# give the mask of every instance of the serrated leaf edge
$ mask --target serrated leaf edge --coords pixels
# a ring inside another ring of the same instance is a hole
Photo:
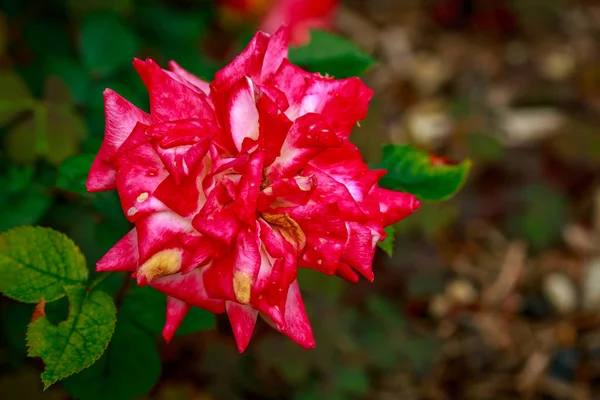
[[[113,325],[110,335],[111,339],[107,341],[106,345],[102,350],[99,355],[86,365],[83,367],[64,376],[63,377],[50,382],[45,381],[42,376],[42,381],[44,385],[44,391],[57,382],[75,374],[83,370],[88,368],[101,358],[110,344],[116,328],[117,320],[117,310],[114,306],[115,323]],[[30,357],[38,357],[44,361],[44,372],[46,371],[46,367],[44,359],[40,356],[35,356],[30,354],[31,347],[29,337],[29,328],[31,324],[37,321],[45,319],[48,319],[44,316],[32,322],[28,325],[26,335],[27,355]],[[99,291],[107,296],[112,299],[110,295],[103,291],[98,289],[90,290],[87,288],[85,288],[86,292],[86,298],[94,291]],[[69,316],[71,312],[72,305],[71,301],[69,301]],[[58,326],[67,320],[59,322]],[[75,320],[74,325],[75,327],[76,322]],[[71,286],[77,286],[76,284]],[[66,290],[65,295],[66,297]]]

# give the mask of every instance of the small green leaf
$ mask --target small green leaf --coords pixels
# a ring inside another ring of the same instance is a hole
[[[92,72],[102,75],[109,75],[119,68],[130,64],[136,52],[138,44],[137,39],[133,33],[118,15],[110,13],[102,13],[89,14],[83,21],[80,35],[81,39],[80,46],[83,64]]]
[[[22,302],[37,303],[42,299],[49,302],[59,299],[65,295],[63,287],[67,285],[84,284],[88,278],[88,271],[84,257],[74,243],[62,233],[50,229],[38,227],[18,227],[0,234],[0,291],[9,297]]]
[[[84,286],[66,286],[65,291],[70,301],[70,310],[67,320],[57,325],[53,325],[45,316],[36,319],[28,327],[27,335],[28,355],[32,357],[41,357],[45,364],[45,370],[42,375],[42,380],[46,388],[56,382],[88,367],[98,360],[108,345],[115,328],[116,320],[116,309],[112,298],[104,292],[97,290],[88,292]]]
[[[384,229],[387,234],[386,240],[378,242],[377,245],[390,257],[392,257],[395,238],[395,227],[394,225],[390,225]]]
[[[161,361],[154,339],[147,333],[127,321],[120,318],[111,342],[103,356],[90,367],[60,382],[73,397],[86,400],[127,400],[136,398],[150,391],[160,377]]]
[[[165,323],[166,313],[166,296],[162,293],[148,286],[140,287],[134,286],[127,294],[123,300],[123,305],[121,309],[121,314],[137,323],[151,333],[160,334]],[[177,335],[189,334],[203,330],[214,328],[216,325],[216,317],[211,313],[195,307],[192,307],[177,331]]]
[[[85,195],[88,194],[86,187],[86,182],[91,165],[96,155],[84,154],[71,157],[62,163],[58,170],[57,186],[65,190],[79,194]]]
[[[357,76],[361,74],[374,63],[374,59],[350,41],[340,36],[325,31],[315,30],[311,32],[311,39],[308,45],[296,48],[289,48],[289,58],[292,63],[302,66],[313,72],[318,72],[322,74],[328,74],[338,78],[343,78]]]
[[[21,112],[31,109],[34,101],[25,83],[18,74],[9,70],[0,72],[0,126],[5,124]]]
[[[383,148],[383,159],[380,167],[389,171],[380,181],[381,186],[391,189],[412,193],[422,200],[431,201],[439,201],[448,199],[455,195],[464,184],[471,166],[471,160],[465,160],[458,164],[449,164],[432,157],[428,154],[415,149],[407,145],[388,145]]]

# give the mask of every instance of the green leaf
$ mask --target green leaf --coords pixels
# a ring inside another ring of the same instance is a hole
[[[83,63],[91,72],[101,75],[109,75],[119,68],[130,64],[137,50],[138,45],[136,37],[126,24],[116,14],[108,13],[94,13],[87,16],[83,21],[80,35],[81,53]]]
[[[5,124],[14,118],[18,114],[24,111],[30,110],[34,103],[34,101],[25,83],[18,74],[9,70],[7,71],[0,71],[0,101],[0,126]]]
[[[459,191],[466,181],[471,165],[471,161],[467,159],[458,164],[450,164],[434,160],[426,153],[415,149],[407,145],[388,145],[383,148],[383,159],[380,167],[389,171],[380,181],[381,186],[394,190],[404,191],[416,195],[419,199],[429,201],[439,201],[449,199]]]
[[[161,361],[154,339],[145,332],[137,328],[128,321],[120,319],[111,342],[103,356],[90,367],[60,382],[73,397],[85,400],[127,400],[136,398],[150,391],[160,377]]]
[[[308,45],[296,48],[289,48],[289,58],[292,63],[299,65],[313,72],[318,72],[322,74],[328,74],[338,78],[343,78],[357,76],[361,74],[374,63],[374,59],[350,41],[344,38],[326,31],[315,30],[311,32],[311,39]]]
[[[88,174],[95,156],[90,154],[85,154],[72,157],[62,163],[58,170],[57,186],[65,190],[79,194],[85,195],[87,194],[86,185]]]
[[[63,287],[67,285],[84,284],[88,278],[88,271],[84,257],[74,243],[62,233],[50,229],[38,227],[18,227],[0,234],[0,291],[9,297],[22,302],[37,303],[42,299],[49,302],[59,299],[65,295]]]
[[[44,216],[51,206],[52,202],[52,197],[43,188],[35,186],[30,186],[24,190],[7,198],[0,201],[0,231],[25,225],[32,225],[38,222]],[[0,288],[2,287],[0,282]]]
[[[125,317],[134,321],[151,333],[160,334],[165,323],[166,311],[166,296],[162,293],[148,286],[140,287],[135,285],[127,294],[123,300],[121,312]],[[203,330],[214,328],[216,325],[216,319],[215,315],[207,311],[192,307],[177,331],[177,335],[189,334]]]
[[[387,234],[386,240],[378,242],[377,245],[390,257],[392,257],[393,250],[395,238],[395,227],[394,225],[390,225],[384,229]]]
[[[97,290],[89,292],[82,286],[68,286],[64,289],[71,303],[68,319],[56,326],[52,324],[45,316],[38,318],[29,325],[27,335],[28,355],[32,357],[41,357],[45,364],[45,370],[42,375],[42,380],[46,388],[56,382],[88,367],[98,360],[108,345],[115,328],[116,320],[116,309],[112,298],[104,292]]]

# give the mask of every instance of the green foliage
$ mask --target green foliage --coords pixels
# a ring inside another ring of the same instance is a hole
[[[145,328],[149,333],[156,334],[161,333],[165,322],[166,310],[166,296],[162,293],[148,286],[141,287],[135,286],[128,293],[124,298],[121,313],[139,326]],[[189,334],[203,330],[214,328],[216,325],[216,318],[214,314],[198,308],[193,307],[187,315],[177,332],[177,335]]]
[[[31,164],[39,157],[43,157],[49,164],[58,165],[67,158],[78,152],[79,144],[87,135],[87,129],[83,120],[73,107],[71,95],[68,90],[60,80],[51,77],[46,80],[43,99],[40,101],[31,97],[22,80],[15,75],[8,75],[3,78],[6,82],[0,80],[0,84],[8,82],[9,87],[8,94],[4,99],[0,96],[0,125],[10,122],[19,114],[26,113],[26,118],[18,123],[12,125],[5,137],[5,147],[7,154],[12,161],[22,164]]]
[[[60,382],[70,394],[79,399],[86,400],[102,400],[106,399],[125,400],[136,398],[148,392],[156,383],[160,375],[161,361],[154,339],[146,332],[138,328],[129,321],[120,318],[113,339],[102,357],[90,367]]]
[[[29,227],[19,227],[0,234],[0,291],[7,296],[22,302],[35,303],[43,299],[48,302],[56,300],[66,295],[62,287],[66,285],[84,284],[87,280],[88,272],[84,257],[72,241],[63,234],[50,229]]]
[[[392,225],[385,228],[385,232],[387,233],[387,237],[384,241],[380,241],[376,244],[390,257],[392,257],[393,249],[395,240],[395,236],[396,230],[394,225]]]
[[[88,193],[85,186],[90,168],[95,156],[90,154],[84,154],[80,155],[74,156],[62,163],[58,170],[57,185],[60,188],[71,192],[83,195],[87,195]]]
[[[86,16],[82,23],[80,35],[80,50],[83,64],[93,73],[103,76],[110,74],[120,68],[130,64],[136,52],[138,46],[138,42],[136,37],[125,22],[116,14],[103,12],[90,14]]]
[[[32,167],[19,167],[10,165],[7,169],[4,174],[0,174],[0,186],[2,189],[0,192],[0,231],[23,225],[30,225],[36,223],[46,212],[51,204],[52,198],[49,192],[41,184],[36,181],[35,176],[36,170]]]
[[[296,48],[292,47],[289,51],[289,58],[291,62],[301,66],[313,72],[318,72],[322,74],[328,74],[336,78],[343,78],[357,76],[361,74],[374,63],[374,59],[350,41],[344,38],[326,31],[315,30],[311,32],[311,41],[305,46]]]
[[[115,328],[116,320],[116,311],[112,298],[105,293],[97,290],[89,292],[84,286],[66,286],[64,289],[70,301],[70,310],[68,319],[57,326],[52,324],[44,315],[33,321],[29,326],[27,332],[27,344],[29,348],[28,355],[34,357],[40,357],[44,360],[46,367],[42,375],[42,379],[46,388],[59,380],[88,367],[101,356],[108,345]]]
[[[379,181],[381,185],[389,189],[402,191],[414,194],[421,200],[432,201],[447,200],[456,194],[464,184],[471,166],[471,160],[465,160],[458,164],[449,164],[433,159],[426,153],[422,152],[407,145],[388,145],[383,148],[383,159],[380,168],[387,169],[388,173]]]

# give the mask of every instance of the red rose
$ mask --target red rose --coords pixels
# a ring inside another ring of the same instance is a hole
[[[384,171],[371,171],[348,138],[357,121],[365,117],[372,92],[357,78],[336,80],[309,73],[291,64],[287,58],[287,30],[281,29],[272,36],[259,31],[245,50],[217,74],[210,86],[172,62],[168,72],[151,60],[133,62],[150,95],[150,114],[145,113],[108,88],[105,92],[106,129],[104,142],[92,166],[87,184],[88,191],[118,190],[124,212],[135,227],[98,262],[97,271],[131,271],[140,285],[149,285],[169,296],[164,338],[169,341],[191,305],[217,313],[228,313],[240,352],[247,348],[258,314],[283,333],[308,349],[315,344],[297,283],[298,267],[305,267],[357,281],[360,274],[372,281],[372,260],[377,241],[385,239],[383,228],[411,214],[420,204],[412,195],[378,188],[377,183]]]

